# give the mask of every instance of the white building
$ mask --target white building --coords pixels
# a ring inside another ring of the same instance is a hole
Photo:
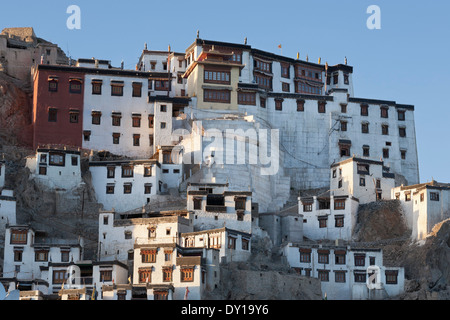
[[[389,172],[389,169],[385,167],[383,161],[378,161],[367,159],[353,157],[332,165],[331,170],[330,191],[332,195],[337,196],[350,195],[359,200],[360,205],[380,200],[391,200],[391,189],[395,187],[395,175]]]
[[[51,284],[54,282],[48,272],[50,264],[54,263],[67,265],[82,260],[83,254],[83,239],[74,240],[68,239],[56,239],[48,237],[47,234],[36,231],[28,226],[19,226],[15,225],[6,227],[5,239],[4,260],[2,283],[9,282],[19,283],[19,289],[25,291],[39,290],[44,294],[48,294],[52,292]],[[63,270],[67,272],[67,267]]]
[[[148,74],[136,71],[116,69],[108,69],[98,68],[98,70],[86,69],[84,90],[83,127],[83,148],[95,150],[107,150],[114,154],[140,158],[150,158],[153,154],[149,131],[152,127],[151,121],[153,116],[153,109],[149,108],[147,100]]]
[[[338,239],[345,240],[351,240],[353,232],[357,219],[357,215],[359,204],[358,199],[348,196],[330,196],[326,194],[322,196],[305,197],[299,198],[299,215],[303,216],[303,235],[310,240],[334,240]]]
[[[90,161],[89,168],[92,178],[92,184],[96,194],[97,201],[103,205],[105,210],[114,210],[118,212],[123,212],[136,209],[141,208],[150,202],[152,196],[159,194],[163,191],[163,175],[161,172],[161,165],[157,160],[151,159],[146,160],[131,160],[109,161]]]
[[[450,218],[450,184],[442,183],[431,181],[431,182],[408,186],[402,186],[392,189],[392,199],[396,199],[401,201],[402,206],[408,228],[412,230],[412,239],[417,240],[425,239],[432,230],[435,225],[449,218]]]
[[[381,249],[368,249],[352,247],[338,246],[330,246],[299,244],[295,244],[289,243],[283,247],[283,254],[286,258],[288,263],[292,268],[296,269],[299,274],[311,277],[318,278],[321,282],[322,293],[330,300],[356,300],[383,299],[389,297],[394,297],[404,292],[404,283],[405,277],[404,268],[388,268],[383,265],[383,253]]]
[[[251,254],[251,234],[225,228],[216,229],[185,233],[181,233],[181,243],[184,248],[197,248],[218,249],[220,252],[220,257],[222,262],[247,261]]]
[[[195,231],[221,228],[225,227],[231,229],[247,233],[251,233],[252,229],[252,192],[246,191],[228,191],[228,184],[210,183],[191,183],[188,188],[187,195],[187,210],[193,211],[193,222]]]
[[[354,154],[360,157],[365,156],[377,159],[383,158],[385,166],[391,168],[391,172],[403,175],[410,184],[418,183],[419,177],[414,117],[414,106],[401,104],[391,101],[357,98],[354,94],[352,78],[353,68],[345,63],[333,66],[290,58],[255,49],[246,44],[228,43],[197,38],[191,46],[186,49],[187,71],[185,75],[188,93],[194,92],[196,99],[191,100],[196,119],[205,119],[210,118],[219,111],[252,115],[263,126],[280,129],[280,148],[284,155],[283,167],[291,179],[291,186],[297,189],[319,188],[328,185],[328,171],[331,164],[341,161]],[[204,79],[203,72],[191,72],[204,54],[208,52],[228,56],[228,60],[220,66],[221,72],[230,73],[230,81],[214,88]],[[209,102],[203,98],[205,90],[229,90],[231,95],[225,95],[223,101]],[[242,65],[237,78],[231,63]]]
[[[27,157],[26,164],[30,171],[30,179],[34,179],[37,183],[45,186],[51,189],[59,189],[70,190],[79,187],[82,181],[81,172],[81,155],[80,150],[72,150],[65,148],[38,148],[35,155]]]
[[[16,225],[16,199],[14,196],[13,191],[4,189],[0,193],[0,234],[4,235],[8,225]]]
[[[126,263],[133,260],[133,255],[134,245],[141,242],[145,243],[149,242],[154,243],[169,243],[174,244],[178,243],[181,233],[190,232],[194,231],[187,211],[179,212],[165,212],[164,215],[158,214],[143,215],[148,217],[129,219],[115,219],[115,214],[113,210],[109,212],[100,212],[99,217],[99,230],[98,257],[99,261],[108,261],[117,260]]]

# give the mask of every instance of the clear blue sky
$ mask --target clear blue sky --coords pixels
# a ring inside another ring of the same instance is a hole
[[[447,92],[450,88],[450,0],[421,1],[351,0],[286,0],[268,1],[264,0],[190,1],[136,1],[95,1],[59,0],[23,1],[17,0],[2,3],[0,14],[0,28],[32,26],[38,36],[57,44],[74,59],[95,57],[112,61],[112,65],[119,66],[123,58],[126,68],[134,68],[146,41],[150,50],[167,50],[169,44],[173,50],[183,52],[194,40],[198,29],[201,38],[220,41],[243,43],[245,36],[252,47],[280,54],[277,44],[282,44],[283,55],[295,58],[298,50],[303,60],[308,53],[310,61],[316,62],[319,57],[331,64],[343,63],[346,55],[350,65],[354,66],[354,87],[356,97],[390,100],[415,105],[416,129],[421,181],[425,182],[434,179],[443,182],[450,182],[450,103]],[[66,27],[67,7],[74,4],[81,8],[81,30],[70,30]],[[369,30],[365,24],[370,15],[365,12],[370,5],[378,5],[381,9],[381,30]]]

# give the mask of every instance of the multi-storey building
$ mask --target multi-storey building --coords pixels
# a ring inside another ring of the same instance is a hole
[[[288,263],[292,268],[296,269],[299,274],[311,277],[318,278],[321,282],[322,293],[329,299],[334,300],[354,300],[383,299],[396,296],[404,292],[405,274],[404,268],[385,267],[383,263],[383,253],[381,249],[371,249],[346,246],[309,245],[304,243],[295,244],[290,243],[283,246],[283,254],[286,258]]]
[[[431,233],[435,225],[445,220],[450,218],[450,184],[431,181],[432,182],[408,186],[402,186],[392,189],[392,199],[396,199],[401,202],[407,226],[412,232],[412,239],[417,240],[422,240],[426,238],[429,233]]]

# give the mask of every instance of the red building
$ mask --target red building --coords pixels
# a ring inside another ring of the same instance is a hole
[[[39,145],[54,144],[61,144],[76,147],[82,147],[82,137],[84,89],[84,72],[74,67],[50,65],[39,65],[35,73],[34,78],[33,117],[33,145],[36,149]]]

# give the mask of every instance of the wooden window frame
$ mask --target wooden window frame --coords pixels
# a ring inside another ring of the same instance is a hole
[[[143,86],[142,82],[133,82],[132,85],[132,97],[142,97],[142,86]]]
[[[239,93],[238,91],[238,104],[243,105],[256,105],[256,93],[254,92],[244,92],[240,91]]]
[[[122,178],[133,178],[134,176],[134,167],[130,165],[126,165],[128,166],[122,166]]]
[[[48,91],[51,92],[58,92],[58,80],[53,79],[48,81]]]
[[[363,116],[369,116],[369,105],[367,104],[362,104],[360,105],[361,111],[360,115]]]
[[[346,272],[344,271],[335,271],[335,282],[338,283],[346,283]]]
[[[335,199],[334,202],[334,210],[345,210],[346,199]]]
[[[297,101],[297,112],[304,112],[305,110],[305,100],[299,99]]]
[[[82,92],[82,81],[79,79],[73,79],[69,80],[69,93],[74,94],[81,94]]]
[[[142,249],[140,253],[141,255],[141,262],[144,263],[156,263],[157,257],[157,251],[156,249],[152,249],[146,250]]]
[[[124,85],[122,84],[113,84],[112,82],[111,87],[111,96],[119,97],[124,95]]]
[[[231,73],[230,71],[226,71],[209,69],[204,69],[204,83],[223,84],[231,84]]]
[[[194,280],[194,268],[181,268],[180,273],[180,281],[183,282],[193,282]]]
[[[91,94],[94,95],[101,95],[102,93],[102,87],[103,83],[100,81],[93,81],[91,82],[92,88]]]
[[[283,103],[284,99],[274,99],[275,103],[275,110],[280,111],[284,110],[283,109]]]
[[[230,104],[231,94],[229,90],[224,90],[208,89],[204,89],[203,92],[203,102],[224,103]]]
[[[48,122],[57,122],[57,118],[58,110],[57,108],[48,108]]]
[[[344,228],[345,218],[344,216],[336,216],[335,219],[335,228]]]

